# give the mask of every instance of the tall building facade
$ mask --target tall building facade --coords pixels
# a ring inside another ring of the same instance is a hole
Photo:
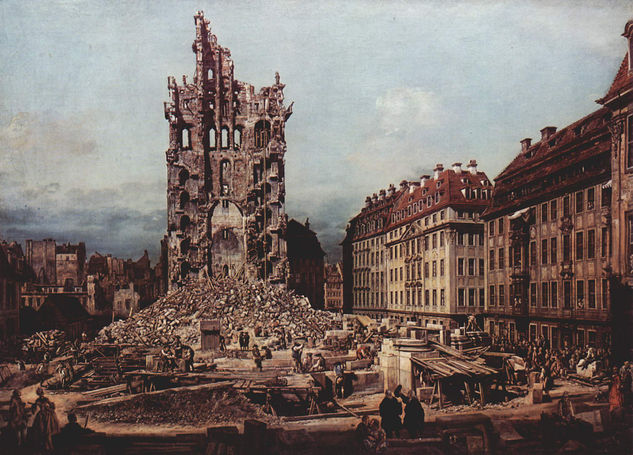
[[[598,345],[610,342],[608,325],[610,311],[609,282],[603,268],[609,264],[612,253],[611,186],[609,112],[604,107],[559,131],[554,127],[542,128],[540,141],[534,144],[528,139],[521,140],[521,151],[495,180],[493,200],[483,216],[487,222],[486,247],[488,254],[488,297],[486,327],[490,334],[516,339],[522,337],[534,340],[542,336],[549,340],[553,347],[589,343]]]
[[[313,308],[323,309],[324,305],[324,259],[325,253],[322,249],[315,232],[310,229],[309,219],[304,224],[292,219],[288,222],[286,233],[288,269],[287,287],[308,298]]]
[[[343,310],[343,268],[341,263],[337,263],[335,264],[327,264],[325,267],[324,294],[325,302],[325,309],[330,311],[339,312]]]
[[[606,269],[612,285],[612,313],[613,347],[617,357],[630,358],[633,348],[633,341],[631,335],[633,331],[633,19],[626,23],[623,35],[627,41],[628,49],[614,80],[605,96],[597,101],[610,110],[611,118],[609,125],[612,143],[611,164],[612,206],[611,215],[613,255]]]
[[[189,276],[219,274],[284,281],[287,274],[285,231],[287,219],[284,212],[285,194],[284,182],[285,124],[292,112],[292,105],[284,107],[284,87],[277,74],[273,86],[263,88],[257,93],[252,85],[234,79],[234,69],[230,51],[219,44],[202,12],[195,14],[196,35],[192,48],[196,58],[195,75],[190,83],[184,75],[180,86],[173,77],[167,78],[171,101],[165,103],[165,116],[169,123],[169,147],[166,153],[168,186],[167,190],[168,222],[166,238],[168,285],[169,289]]]
[[[349,242],[351,249],[351,266],[354,285],[350,307],[354,313],[363,314],[377,318],[388,316],[399,320],[453,327],[466,322],[468,315],[480,315],[484,308],[484,251],[483,224],[480,218],[492,194],[492,186],[485,173],[478,171],[476,162],[472,160],[464,170],[459,162],[446,170],[440,163],[435,167],[433,176],[425,175],[417,182],[402,181],[398,191],[391,187],[387,198],[368,198],[365,210],[352,220],[344,245]],[[383,216],[374,229],[369,215],[383,207]]]

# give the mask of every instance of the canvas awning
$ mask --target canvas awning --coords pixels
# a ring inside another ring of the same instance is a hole
[[[519,217],[525,213],[529,210],[529,207],[522,209],[515,212],[511,215],[510,214],[509,219],[515,219]]]

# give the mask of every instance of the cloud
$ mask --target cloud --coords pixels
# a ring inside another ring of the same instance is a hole
[[[390,89],[383,95],[379,96],[376,100],[376,114],[379,128],[385,135],[389,135],[398,133],[411,134],[422,128],[438,125],[439,109],[439,103],[437,95],[431,91],[427,91],[417,87],[399,87]]]

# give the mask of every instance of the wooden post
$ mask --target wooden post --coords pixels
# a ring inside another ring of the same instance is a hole
[[[471,393],[470,384],[465,379],[464,384],[465,390],[467,398],[470,404],[472,405],[472,397]]]
[[[482,407],[486,404],[485,393],[485,385],[483,381],[480,381],[479,384],[480,398],[480,402]]]
[[[442,384],[441,379],[438,379],[437,381],[438,387],[439,403],[440,409],[443,409],[443,403],[442,388]]]

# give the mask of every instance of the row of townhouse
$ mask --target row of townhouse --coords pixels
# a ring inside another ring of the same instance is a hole
[[[555,346],[578,344],[606,345],[618,336],[620,347],[630,344],[630,326],[633,310],[633,57],[633,20],[624,29],[630,48],[607,94],[597,102],[603,107],[562,129],[543,127],[539,142],[522,139],[520,152],[496,178],[494,187],[473,159],[464,170],[457,162],[449,170],[438,164],[432,175],[415,182],[403,181],[397,191],[393,185],[366,199],[365,207],[349,223],[343,245],[344,311],[375,317],[454,327],[462,324],[473,314],[489,333],[514,340],[520,337],[535,339],[543,335]]]

